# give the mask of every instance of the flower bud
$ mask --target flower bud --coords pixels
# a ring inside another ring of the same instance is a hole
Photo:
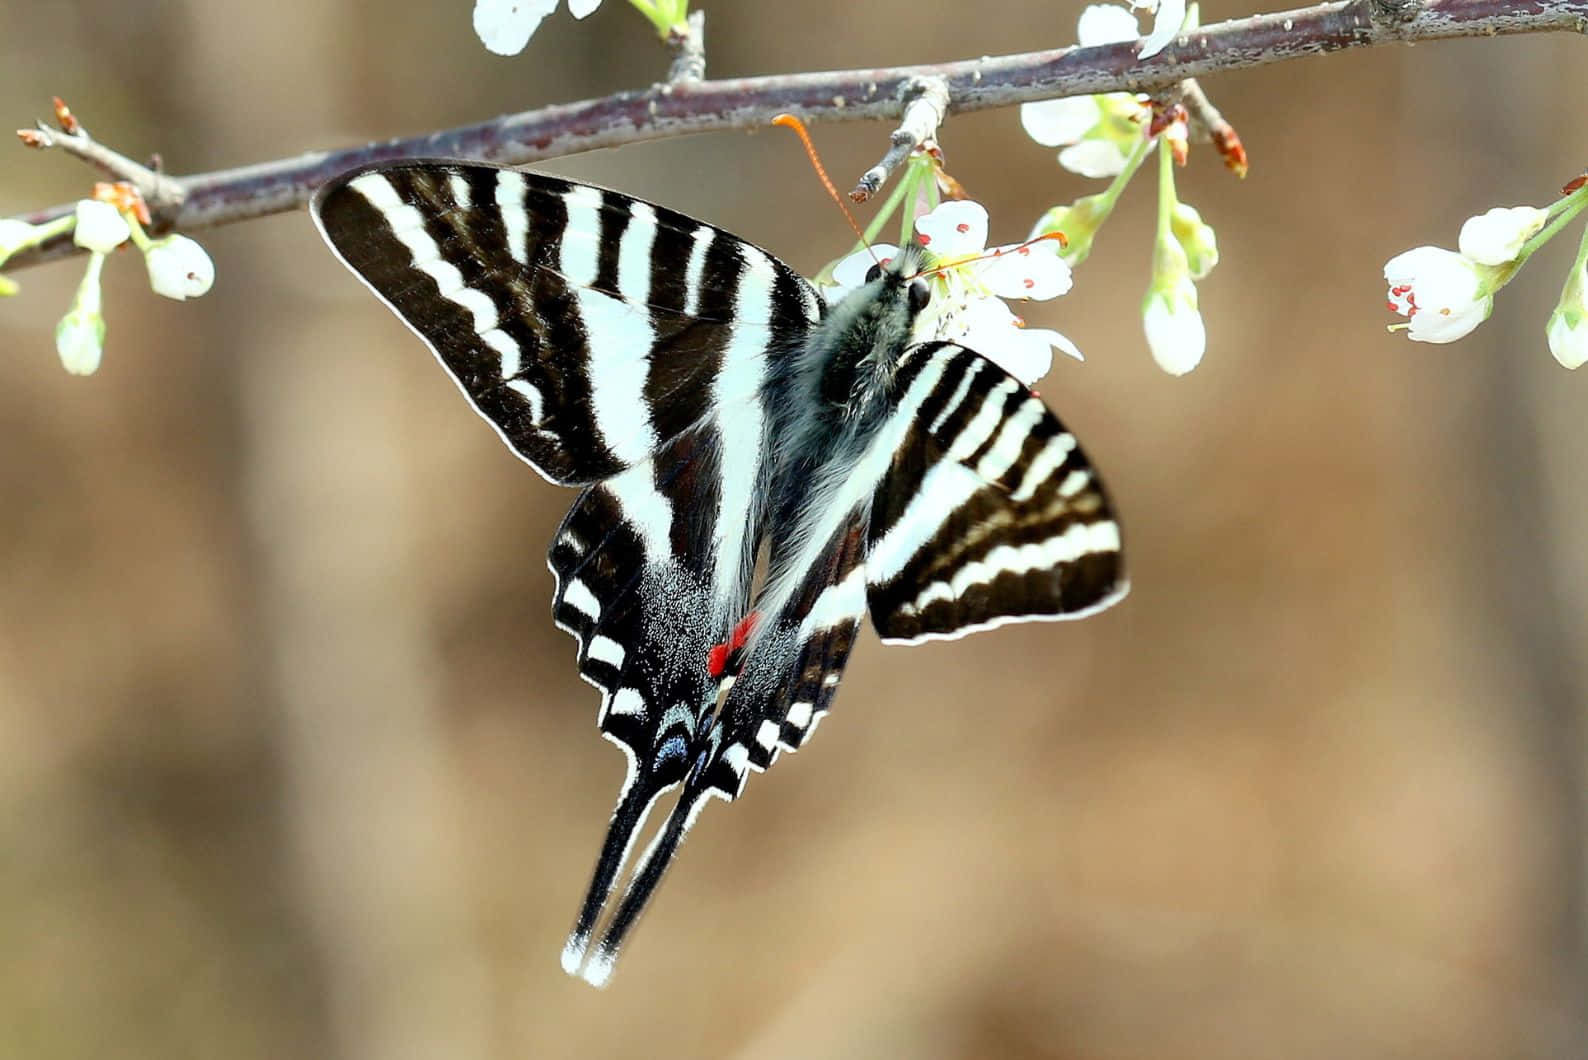
[[[207,292],[213,284],[215,273],[214,264],[202,247],[190,238],[179,235],[172,235],[151,243],[144,249],[145,261],[152,289],[158,294],[177,300],[200,296]]]
[[[78,201],[76,208],[76,225],[74,231],[74,242],[79,246],[99,254],[109,253],[130,237],[130,227],[116,207],[106,202],[90,199]]]
[[[1458,240],[1458,248],[1461,254],[1480,264],[1498,266],[1515,260],[1519,255],[1525,242],[1541,230],[1550,218],[1547,211],[1527,206],[1515,207],[1495,207],[1483,214],[1469,218],[1462,226]]]
[[[1176,202],[1171,212],[1171,231],[1185,253],[1192,280],[1204,279],[1219,262],[1219,254],[1214,229],[1205,223],[1196,209],[1182,202]]]

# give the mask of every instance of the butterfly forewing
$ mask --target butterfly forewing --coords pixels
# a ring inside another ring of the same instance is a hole
[[[734,411],[718,423],[734,453],[753,453],[759,424],[753,414],[774,343],[795,343],[820,315],[820,299],[802,278],[761,250],[718,229],[629,197],[557,178],[488,166],[443,163],[412,163],[368,168],[340,177],[317,193],[314,211],[324,235],[346,264],[427,342],[473,404],[514,450],[554,482],[596,482],[644,458],[663,442],[725,408]]]

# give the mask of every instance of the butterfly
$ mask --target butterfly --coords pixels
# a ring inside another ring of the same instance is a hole
[[[452,161],[414,161],[357,168],[320,188],[312,202],[315,221],[338,257],[428,345],[473,406],[518,456],[551,482],[581,489],[549,548],[554,622],[576,638],[579,674],[601,691],[598,729],[627,755],[627,771],[587,894],[562,955],[563,969],[600,986],[688,830],[710,798],[736,799],[749,775],[802,746],[828,711],[865,614],[886,643],[912,644],[1018,621],[1080,618],[1112,605],[1126,594],[1119,527],[1102,484],[1074,438],[1028,388],[982,355],[949,341],[915,341],[914,322],[931,298],[925,250],[909,246],[834,306],[787,264],[719,228],[623,194],[544,174]],[[674,788],[679,792],[593,947],[595,931],[651,809]]]

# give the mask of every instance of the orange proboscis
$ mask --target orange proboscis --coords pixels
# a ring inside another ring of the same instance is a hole
[[[849,226],[869,252],[869,243],[864,233],[844,203],[842,198],[828,176],[803,122],[793,114],[783,113],[772,118],[772,124],[792,129],[799,137],[803,144],[812,165],[823,185],[840,210]]]

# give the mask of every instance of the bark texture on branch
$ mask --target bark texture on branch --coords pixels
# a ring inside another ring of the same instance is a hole
[[[1074,47],[929,65],[671,83],[596,99],[556,105],[429,134],[172,179],[183,189],[181,205],[155,217],[155,231],[191,231],[303,207],[319,184],[356,164],[433,155],[522,164],[596,149],[696,133],[761,127],[779,112],[790,111],[809,121],[899,119],[901,89],[914,78],[941,78],[948,86],[953,114],[1042,99],[1114,91],[1150,92],[1192,78],[1370,45],[1524,33],[1588,31],[1588,0],[1431,0],[1400,21],[1384,19],[1381,0],[1351,0],[1215,23],[1183,36],[1148,61],[1138,60],[1134,42],[1087,48]],[[79,252],[69,236],[18,254],[0,267],[4,272]],[[19,216],[35,224],[70,212],[69,203]]]

